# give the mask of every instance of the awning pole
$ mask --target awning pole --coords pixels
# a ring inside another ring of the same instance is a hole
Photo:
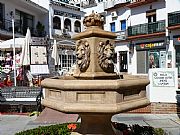
[[[13,11],[11,11],[12,13],[11,12],[12,18],[12,22],[13,36],[13,59],[14,73],[14,86],[16,86],[16,62],[15,64],[16,60],[15,62],[16,58],[15,49],[15,38],[14,25],[14,16]]]

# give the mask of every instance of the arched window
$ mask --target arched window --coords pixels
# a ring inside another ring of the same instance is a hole
[[[71,31],[71,20],[67,18],[66,18],[64,22],[64,28],[68,30],[69,31]]]
[[[74,26],[74,32],[78,32],[77,33],[81,32],[81,23],[79,21],[75,21]]]
[[[61,22],[60,18],[56,16],[56,17],[53,18],[53,29],[61,29]]]

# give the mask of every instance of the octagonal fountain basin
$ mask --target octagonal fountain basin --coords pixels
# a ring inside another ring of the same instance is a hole
[[[117,113],[133,109],[138,107],[145,106],[149,104],[149,102],[146,97],[146,87],[149,82],[148,78],[143,77],[133,76],[128,75],[123,77],[125,79],[107,80],[78,80],[73,77],[55,78],[45,79],[42,83],[43,87],[45,87],[45,99],[41,103],[46,106],[63,112],[78,113]]]

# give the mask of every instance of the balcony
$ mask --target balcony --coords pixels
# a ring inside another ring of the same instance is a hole
[[[70,38],[71,37],[70,33],[71,32],[67,30],[69,29],[53,29],[52,32],[53,37],[56,38],[60,38],[65,37]]]
[[[77,6],[71,3],[70,0],[50,0],[50,3],[54,5],[67,8],[73,10],[80,11],[80,7]]]
[[[97,6],[97,3],[95,1],[89,2],[91,1],[82,1],[81,3],[81,7],[84,8],[89,8]]]
[[[105,11],[109,10],[110,9],[122,7],[128,4],[128,2],[129,4],[131,0],[115,0],[113,1],[106,1],[104,7]]]
[[[117,36],[117,38],[115,39],[120,40],[125,40],[127,35],[127,31],[125,30],[121,30],[123,31],[119,31],[115,32]]]
[[[132,8],[140,6],[151,3],[156,1],[158,0],[131,0],[131,1],[127,6],[127,7]]]
[[[14,26],[15,26],[14,28],[15,34],[18,34],[22,36],[23,35],[24,37],[27,31],[27,27],[29,27],[29,28],[31,31],[31,35],[34,36],[41,37],[46,36],[46,32],[45,31],[41,31],[41,32],[31,27],[32,26],[26,26],[26,27],[20,24],[20,22],[15,22]],[[0,21],[0,30],[1,34],[8,36],[12,36],[12,20],[3,19],[1,20]]]
[[[128,37],[133,36],[141,35],[145,35],[157,33],[165,32],[165,20],[160,20],[162,21],[159,21],[151,23],[140,24],[138,25],[128,27]]]
[[[170,13],[168,13],[168,29],[173,29],[180,28],[180,11],[176,12]]]
[[[0,22],[0,29],[1,33],[6,33],[8,36],[12,31],[12,21],[11,20],[1,19]],[[8,32],[9,32],[9,33],[8,34]]]

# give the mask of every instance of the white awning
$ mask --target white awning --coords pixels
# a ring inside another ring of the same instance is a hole
[[[7,41],[0,42],[0,50],[8,49],[12,49],[13,47],[13,43],[14,43],[13,39],[9,39],[11,40],[5,40]],[[24,43],[25,38],[15,38],[15,48],[22,48],[22,47]]]

